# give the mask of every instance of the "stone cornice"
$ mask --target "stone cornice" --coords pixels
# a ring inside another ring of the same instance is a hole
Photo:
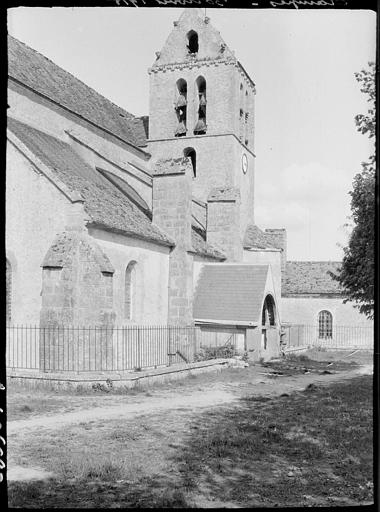
[[[235,138],[244,148],[247,152],[251,154],[254,158],[256,158],[256,154],[252,152],[252,150],[247,147],[237,136],[236,134],[229,132],[224,133],[205,134],[199,135],[193,135],[182,137],[181,136],[181,140],[199,139],[203,138],[212,137],[231,136]],[[148,139],[147,141],[148,143],[164,141],[179,140],[177,137],[167,137],[165,138]]]
[[[235,65],[239,62],[234,58],[224,59],[217,59],[206,58],[202,59],[194,59],[186,61],[169,63],[160,65],[154,65],[148,69],[148,74],[155,73],[162,71],[170,71],[187,68],[190,69],[195,67],[212,66],[212,65],[216,66],[220,64],[231,65]]]
[[[175,62],[166,64],[158,65],[154,65],[148,69],[148,74],[171,71],[186,69],[199,68],[212,66],[227,65],[231,65],[239,69],[248,81],[252,88],[254,93],[256,93],[255,83],[251,79],[246,71],[239,61],[238,61],[233,57],[226,59],[213,59],[209,58],[189,60],[190,61]]]

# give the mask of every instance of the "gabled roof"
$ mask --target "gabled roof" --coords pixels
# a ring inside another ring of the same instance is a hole
[[[270,236],[269,236],[254,224],[251,224],[247,226],[243,242],[243,247],[249,249],[249,248],[266,249],[277,249],[274,245]]]
[[[224,322],[229,321],[233,324],[237,322],[255,323],[261,321],[261,312],[269,266],[265,265],[235,264],[204,264],[198,279],[194,300],[193,315],[195,320],[208,320]]]
[[[330,294],[337,295],[341,294],[341,289],[338,282],[332,279],[328,272],[336,272],[341,264],[340,262],[326,261],[321,261],[317,262],[311,261],[287,261],[286,268],[282,275],[282,296],[321,294]]]
[[[44,56],[11,36],[8,36],[8,72],[9,76],[48,98],[118,137],[124,141],[135,146],[146,146],[146,119],[136,117],[119,107],[71,74],[61,68]]]
[[[86,231],[66,231],[57,235],[54,241],[48,250],[43,260],[42,267],[63,267],[70,265],[75,251],[79,244],[83,244],[91,254],[94,259],[100,267],[101,272],[114,273],[115,270],[106,254],[102,250],[92,237],[90,237]]]
[[[162,245],[173,246],[174,242],[156,227],[144,213],[124,194],[99,172],[87,165],[72,148],[69,144],[9,117],[8,122],[8,128],[48,167],[53,171],[55,176],[71,190],[79,192],[84,200],[84,209],[91,219],[93,225],[110,229],[139,238],[158,243]]]
[[[237,61],[233,53],[228,47],[219,33],[212,25],[209,18],[204,16],[204,11],[199,8],[185,8],[182,12],[178,20],[173,22],[174,26],[160,52],[157,53],[157,58],[152,67],[153,69],[172,64],[179,63],[196,64],[197,62],[229,60],[236,63]],[[187,35],[191,31],[196,32],[198,36],[199,44],[198,52],[194,54],[190,54],[187,47],[188,41]]]

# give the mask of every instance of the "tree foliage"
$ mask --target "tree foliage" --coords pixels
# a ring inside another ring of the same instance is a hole
[[[343,248],[344,254],[341,267],[337,274],[331,276],[338,281],[342,287],[345,298],[344,302],[353,301],[360,311],[369,318],[373,318],[374,306],[374,279],[375,263],[374,254],[375,232],[375,197],[376,163],[375,154],[371,154],[367,162],[362,162],[362,171],[354,177],[352,191],[348,192],[351,196],[351,207],[353,226],[347,246]],[[376,69],[374,63],[369,63],[369,68],[354,74],[361,87],[360,91],[368,95],[369,108],[367,114],[360,114],[355,117],[357,129],[363,134],[368,134],[370,138],[375,136],[376,117],[375,112],[375,77]]]

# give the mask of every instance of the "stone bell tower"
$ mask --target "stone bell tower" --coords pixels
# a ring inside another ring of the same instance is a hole
[[[192,195],[206,203],[212,198],[211,210],[215,211],[215,196],[220,198],[221,209],[226,188],[228,197],[239,196],[239,200],[234,202],[236,211],[231,217],[232,229],[237,235],[236,242],[240,246],[247,226],[254,221],[254,108],[255,86],[252,80],[200,8],[187,8],[183,12],[166,41],[161,51],[156,53],[156,60],[149,70],[150,80],[149,145],[153,163],[159,160],[186,156],[190,158],[193,166]],[[208,216],[207,239],[211,242],[219,228],[215,225],[210,225],[218,216]],[[239,260],[236,250],[233,255],[227,254],[230,260]]]

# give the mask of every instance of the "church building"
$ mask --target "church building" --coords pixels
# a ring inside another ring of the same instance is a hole
[[[150,83],[149,116],[137,117],[119,107],[36,51],[10,36],[8,40],[9,64],[6,203],[7,322],[14,325],[59,326],[197,325],[202,333],[226,339],[232,332],[241,337],[241,346],[252,359],[268,358],[279,353],[281,279],[286,263],[286,233],[284,229],[261,230],[255,223],[255,84],[235,55],[200,9],[184,9],[148,72]]]

